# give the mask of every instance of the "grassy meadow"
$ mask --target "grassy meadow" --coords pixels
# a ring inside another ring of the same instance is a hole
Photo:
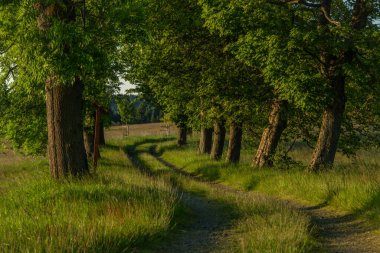
[[[308,173],[305,169],[311,155],[311,148],[298,148],[291,151],[290,156],[299,163],[286,168],[256,169],[250,166],[254,152],[245,148],[242,152],[242,158],[239,165],[229,164],[223,161],[211,161],[207,155],[197,155],[197,139],[192,139],[187,147],[179,148],[175,147],[174,141],[162,142],[155,146],[158,153],[166,160],[188,172],[193,173],[211,181],[219,182],[229,186],[244,190],[261,192],[287,199],[291,199],[309,205],[319,205],[343,213],[355,214],[365,219],[376,228],[380,228],[380,158],[378,150],[360,152],[355,158],[348,158],[338,154],[334,170],[317,173]]]
[[[242,162],[238,165],[229,164],[223,161],[211,161],[207,155],[197,155],[197,136],[195,135],[186,147],[178,148],[173,137],[143,137],[134,136],[110,141],[102,148],[100,165],[92,176],[78,180],[55,181],[51,180],[46,157],[26,157],[5,151],[0,156],[0,252],[162,252],[161,245],[175,243],[182,231],[186,230],[198,214],[182,198],[184,192],[218,205],[227,225],[216,239],[224,250],[219,252],[323,252],[310,218],[304,213],[274,199],[279,198],[288,199],[309,205],[324,206],[337,212],[357,215],[375,228],[380,229],[380,159],[375,152],[361,152],[355,160],[338,156],[335,170],[315,174],[304,171],[304,166],[310,155],[310,150],[299,148],[292,151],[291,156],[300,163],[287,169],[277,168],[259,170],[250,167],[253,152],[245,148],[242,152]],[[174,172],[151,155],[152,149],[164,159],[184,170],[209,181],[220,183],[252,194],[225,191],[210,184],[190,179]],[[255,196],[254,191],[265,193],[275,197],[264,198]]]
[[[70,180],[63,182],[59,182],[51,180],[48,169],[48,164],[44,158],[36,158],[6,166],[0,165],[0,252],[129,252],[140,245],[162,238],[171,229],[173,216],[177,205],[177,191],[168,182],[160,178],[151,178],[140,173],[126,158],[123,150],[116,146],[110,145],[102,149],[102,159],[95,176],[79,180]]]
[[[42,157],[20,157],[13,162],[0,165],[0,244],[1,252],[158,252],[161,244],[177,240],[178,234],[196,215],[190,206],[183,204],[181,198],[182,192],[187,192],[221,206],[220,210],[226,222],[232,224],[222,232],[229,235],[220,239],[225,252],[312,252],[319,246],[314,237],[309,217],[280,203],[276,203],[269,199],[260,199],[223,192],[208,185],[188,179],[173,173],[146,152],[151,145],[146,137],[132,137],[128,139],[112,141],[101,150],[102,158],[96,174],[81,180],[51,181],[46,159]],[[138,165],[134,160],[127,159],[126,150],[134,146]],[[150,170],[150,174],[143,173],[141,169]]]
[[[282,203],[269,198],[259,198],[254,195],[239,194],[224,191],[205,183],[190,180],[185,177],[172,172],[169,168],[159,162],[149,153],[152,143],[155,145],[160,142],[160,138],[154,138],[150,139],[146,138],[135,137],[129,139],[129,148],[133,150],[138,157],[138,161],[140,165],[158,175],[169,177],[173,183],[182,190],[218,203],[222,204],[223,208],[222,212],[232,224],[227,233],[231,235],[226,238],[222,238],[224,244],[227,242],[227,250],[222,252],[289,252],[323,252],[319,244],[314,237],[314,230],[311,225],[310,218],[298,211]],[[173,151],[173,156],[178,155],[178,159],[184,158],[183,153],[175,153],[180,151],[174,151],[173,140],[165,139],[161,147],[166,147],[172,149],[169,153]]]

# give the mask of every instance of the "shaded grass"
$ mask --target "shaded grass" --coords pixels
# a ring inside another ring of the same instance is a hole
[[[130,138],[128,143],[138,157],[140,165],[159,175],[164,175],[169,178],[179,188],[186,192],[190,192],[211,201],[220,203],[223,206],[221,212],[226,216],[225,218],[232,221],[232,225],[226,233],[232,238],[222,238],[222,243],[229,244],[225,246],[230,248],[229,252],[320,252],[319,246],[316,242],[313,236],[313,232],[309,218],[297,211],[282,203],[269,199],[259,198],[253,195],[241,194],[227,192],[204,183],[198,182],[172,172],[171,170],[147,153],[158,144],[159,150],[163,156],[167,157],[167,153],[172,154],[172,160],[179,160],[184,168],[191,168],[200,164],[191,158],[192,154],[187,148],[175,148],[174,142],[160,139],[155,139],[151,143],[141,138]],[[215,175],[215,167],[208,167],[206,164],[204,168],[210,168],[213,172],[204,176],[209,179],[220,178],[221,172]],[[200,163],[206,161],[206,157],[202,157]]]
[[[116,147],[123,143],[117,143],[102,149],[103,158],[100,162],[97,175],[81,180],[70,180],[63,182],[50,180],[47,163],[43,159],[35,164],[28,162],[24,164],[6,167],[0,167],[0,182],[12,181],[13,185],[1,185],[4,189],[0,194],[0,251],[5,252],[129,252],[134,248],[159,239],[165,236],[172,227],[172,219],[176,208],[177,192],[166,179],[160,178],[153,179],[142,174],[127,160],[123,151]]]
[[[303,166],[294,166],[287,170],[275,168],[269,169],[257,169],[250,166],[252,156],[247,149],[242,151],[242,160],[239,165],[229,164],[223,161],[211,161],[207,155],[198,155],[196,151],[197,140],[192,139],[187,147],[174,149],[175,143],[171,141],[160,142],[157,146],[157,151],[165,159],[186,171],[200,176],[211,181],[220,182],[229,186],[244,190],[263,192],[284,198],[294,199],[305,204],[329,208],[345,213],[355,214],[365,219],[377,228],[380,228],[380,158],[377,152],[362,151],[357,157],[349,159],[338,154],[334,170],[317,173],[308,173]],[[300,162],[307,164],[311,150],[302,148],[294,150],[291,155]]]

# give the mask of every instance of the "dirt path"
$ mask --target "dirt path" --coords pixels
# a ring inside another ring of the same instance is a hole
[[[230,216],[224,214],[225,206],[220,203],[208,199],[204,197],[200,197],[195,194],[183,191],[181,194],[181,203],[191,210],[192,215],[191,222],[179,227],[179,232],[175,235],[172,236],[172,240],[162,242],[153,249],[153,252],[158,253],[229,253],[234,251],[229,240],[230,227],[231,227],[233,220]],[[144,173],[154,178],[155,174],[144,166],[137,157],[137,153],[133,150],[128,150],[127,154],[132,163]],[[157,159],[157,157],[149,153],[152,156]]]
[[[232,252],[228,242],[228,230],[231,223],[231,220],[222,215],[222,206],[219,204],[214,202],[208,201],[204,198],[188,193],[184,193],[182,199],[182,203],[190,208],[196,217],[192,221],[191,223],[181,229],[179,234],[174,239],[167,243],[156,248],[154,252],[171,253],[192,253],[197,252],[201,253],[212,252]],[[226,241],[222,239],[227,239]]]
[[[152,148],[150,154],[164,165],[170,168],[174,171],[191,179],[207,183],[212,186],[224,191],[237,194],[245,194],[255,195],[256,198],[271,198],[276,201],[281,201],[292,207],[297,209],[311,217],[312,222],[315,226],[317,230],[317,238],[322,245],[324,252],[341,253],[380,253],[380,235],[371,230],[364,222],[357,220],[355,216],[351,215],[340,215],[332,211],[328,211],[321,206],[304,206],[292,201],[280,199],[262,194],[251,192],[247,192],[238,190],[219,184],[208,182],[196,176],[186,172],[158,156]],[[199,251],[202,252],[210,252],[208,251]],[[172,251],[175,252],[182,252],[180,251]]]
[[[317,206],[318,207],[302,207],[298,209],[303,211],[309,215],[312,219],[312,221],[316,226],[318,230],[318,238],[326,250],[326,252],[343,253],[375,253],[380,252],[380,246],[379,239],[380,235],[371,230],[363,221],[357,220],[355,216],[351,215],[340,215],[331,211],[327,211]]]

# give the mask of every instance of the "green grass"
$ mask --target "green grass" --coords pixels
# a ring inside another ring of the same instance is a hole
[[[230,219],[233,220],[233,224],[229,231],[231,238],[225,238],[225,242],[229,241],[230,252],[320,252],[320,248],[313,235],[313,231],[309,217],[286,205],[270,198],[266,199],[258,198],[253,195],[230,193],[211,186],[207,184],[188,179],[173,172],[164,165],[159,162],[152,156],[148,154],[151,147],[157,145],[170,151],[163,152],[166,159],[170,154],[171,160],[181,161],[181,165],[185,165],[189,166],[195,161],[191,158],[193,154],[191,148],[179,149],[173,146],[174,141],[165,139],[155,138],[134,138],[129,138],[129,148],[134,150],[139,158],[139,164],[156,174],[168,177],[182,190],[201,196],[207,200],[217,202],[222,204],[224,210],[220,210]],[[205,156],[200,159],[206,161]],[[205,163],[205,168],[209,165]]]
[[[0,154],[4,153],[6,151],[6,147],[4,143],[0,140]]]
[[[248,191],[258,191],[285,198],[289,198],[312,205],[325,205],[341,212],[358,214],[377,227],[380,228],[380,158],[372,153],[363,153],[354,161],[338,156],[336,170],[315,174],[305,172],[301,165],[287,170],[275,169],[258,170],[250,167],[251,152],[243,149],[241,165],[233,165],[220,161],[212,161],[206,156],[199,156],[196,152],[196,140],[192,140],[186,148],[178,148],[173,139],[149,138],[144,137],[115,141],[102,149],[102,157],[96,175],[80,180],[55,181],[50,178],[47,161],[41,157],[20,159],[0,165],[0,252],[129,252],[134,251],[151,252],[163,242],[176,239],[176,233],[181,226],[192,221],[197,214],[192,212],[190,207],[179,204],[179,191],[183,190],[221,204],[223,213],[232,221],[226,240],[232,252],[317,252],[319,246],[315,239],[309,218],[303,214],[270,198],[258,199],[253,195],[228,193],[204,183],[197,182],[175,174],[147,153],[152,147],[165,159],[185,170],[196,174],[206,179]],[[133,149],[139,160],[139,166],[126,159],[123,147]],[[311,152],[299,149],[291,154],[304,163]],[[148,168],[156,176],[150,177],[140,171],[138,166]]]
[[[273,168],[269,169],[257,169],[250,166],[253,152],[248,150],[242,150],[242,162],[238,165],[229,164],[223,161],[211,161],[207,155],[197,155],[196,148],[197,140],[191,140],[189,146],[182,148],[177,148],[172,140],[154,144],[158,152],[165,159],[188,172],[196,174],[211,181],[220,182],[229,186],[250,191],[256,191],[294,200],[305,204],[326,206],[338,212],[355,214],[365,219],[376,228],[380,228],[380,158],[378,151],[368,152],[362,152],[354,159],[348,159],[338,154],[335,167],[332,171],[326,171],[316,174],[307,172],[304,166],[294,166],[288,169]],[[293,158],[306,165],[311,154],[311,150],[300,148],[291,153]]]
[[[7,167],[0,166],[0,180],[1,184],[0,199],[0,252],[129,252],[135,247],[158,240],[166,235],[173,227],[173,215],[177,205],[177,190],[163,178],[151,178],[142,174],[127,160],[123,151],[117,146],[108,146],[102,150],[102,157],[97,175],[81,180],[69,180],[65,182],[58,182],[50,179],[47,163],[43,158],[32,161],[27,161]]]

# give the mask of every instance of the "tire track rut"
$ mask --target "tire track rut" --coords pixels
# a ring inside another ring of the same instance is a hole
[[[187,172],[160,157],[156,152],[153,145],[147,154],[149,154],[162,164],[176,173],[193,180],[204,183],[220,191],[246,196],[252,196],[259,200],[269,199],[283,203],[309,216],[317,233],[316,237],[322,246],[321,252],[342,253],[380,253],[380,244],[379,235],[377,234],[362,221],[357,219],[352,215],[341,215],[332,211],[324,209],[322,205],[316,206],[305,206],[291,200],[285,200],[272,196],[254,192],[249,192],[236,189],[217,183],[208,181],[193,174]],[[233,252],[232,248],[222,248],[218,242],[228,239],[228,231],[231,221],[219,214],[220,206],[204,198],[199,197],[193,194],[184,192],[182,201],[193,209],[198,214],[194,222],[179,235],[175,240],[170,243],[159,247],[157,252],[219,252]],[[133,154],[129,154],[130,159],[135,159]]]

